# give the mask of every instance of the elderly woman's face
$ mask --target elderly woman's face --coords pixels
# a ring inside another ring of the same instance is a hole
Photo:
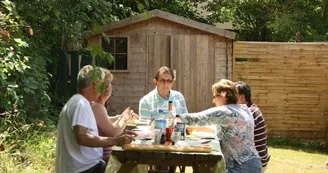
[[[110,79],[105,79],[105,81],[108,85],[104,92],[103,92],[102,96],[105,96],[110,97],[112,93],[112,81],[111,83]]]
[[[224,97],[219,94],[213,94],[213,101],[212,102],[216,105],[214,106],[219,106],[226,105],[226,98]]]

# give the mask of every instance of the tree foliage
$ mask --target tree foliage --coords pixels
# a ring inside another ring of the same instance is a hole
[[[1,60],[0,69],[0,85],[1,89],[0,96],[0,108],[2,115],[6,115],[5,110],[13,112],[23,107],[25,108],[24,112],[32,111],[38,112],[42,112],[43,107],[48,104],[50,100],[46,93],[48,86],[48,76],[44,69],[37,67],[45,65],[45,60],[41,58],[39,54],[34,52],[36,48],[34,44],[29,44],[31,35],[33,35],[33,31],[29,25],[27,25],[25,21],[20,19],[20,17],[15,10],[15,5],[9,1],[2,1],[0,8],[0,62]]]
[[[328,25],[328,1],[324,0],[301,0],[297,1],[289,0],[279,0],[275,1],[269,0],[212,0],[214,1],[209,1],[205,7],[210,13],[207,19],[213,23],[218,22],[225,22],[232,21],[234,27],[239,33],[239,40],[264,41],[295,41],[295,34],[300,31],[301,41],[324,41],[328,40],[328,33],[326,29]]]
[[[175,14],[181,16],[191,19],[199,21],[204,23],[208,23],[208,21],[201,17],[199,12],[196,8],[198,4],[197,5],[197,0],[139,0],[131,1],[123,0],[119,0],[118,3],[123,3],[121,4],[128,7],[133,11],[134,11],[138,13],[143,13],[143,12],[152,10],[157,9]]]
[[[174,0],[170,1],[166,0],[139,0],[134,1],[118,0],[39,0],[32,1],[21,0],[5,0],[0,2],[0,104],[0,124],[1,128],[0,143],[10,143],[11,148],[10,151],[16,151],[21,149],[20,147],[26,136],[32,131],[48,124],[56,124],[60,107],[57,107],[56,100],[63,103],[63,100],[58,100],[54,94],[54,90],[49,90],[49,80],[58,74],[58,66],[59,50],[89,50],[93,57],[101,57],[110,58],[109,54],[103,51],[100,45],[87,45],[87,40],[93,32],[102,32],[100,26],[156,8],[172,12],[186,17],[190,16],[195,19],[198,18],[188,0]],[[52,74],[47,71],[49,66],[53,67],[54,71]],[[100,75],[94,74],[95,78]],[[106,38],[106,33],[102,35]]]

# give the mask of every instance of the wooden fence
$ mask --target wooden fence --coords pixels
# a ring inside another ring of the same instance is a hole
[[[242,80],[248,83],[252,86],[252,96],[253,100],[259,107],[263,114],[266,121],[268,134],[269,136],[295,138],[314,141],[327,141],[328,97],[328,43],[276,43],[254,42],[235,42],[233,48],[233,80],[236,81]]]
[[[91,65],[93,61],[92,56],[91,58],[90,52],[84,51],[86,52],[70,51],[65,50],[59,52],[58,72],[57,79],[55,83],[56,87],[55,92],[56,92],[58,97],[64,100],[68,99],[69,98],[77,92],[77,76],[80,69],[82,67],[86,65]],[[99,66],[103,67],[107,67],[107,60],[105,59],[96,58],[95,61],[96,65]]]

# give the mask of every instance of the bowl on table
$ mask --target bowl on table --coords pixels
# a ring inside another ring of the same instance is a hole
[[[216,132],[215,127],[211,126],[187,126],[186,128],[186,132],[188,136],[192,136],[196,138],[203,139],[215,139],[216,137]]]

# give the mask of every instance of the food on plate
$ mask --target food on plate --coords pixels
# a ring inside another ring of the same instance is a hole
[[[147,120],[141,120],[133,118],[128,124],[131,125],[148,125],[151,123]]]
[[[186,128],[186,132],[189,136],[192,132],[203,132],[214,133],[215,135],[215,129],[212,128],[214,127],[204,126],[197,127],[195,126],[187,126]]]

